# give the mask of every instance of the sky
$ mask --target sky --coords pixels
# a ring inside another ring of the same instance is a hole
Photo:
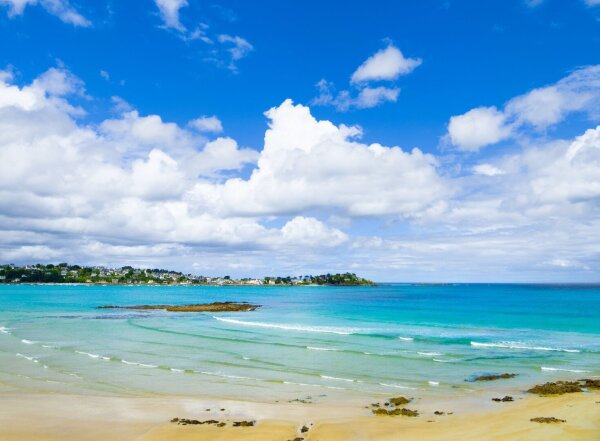
[[[600,282],[600,0],[376,1],[369,2],[144,0],[134,2],[67,0],[0,0],[0,262],[18,264],[67,262],[92,265],[158,267],[205,275],[255,276],[316,274],[351,271],[380,282]]]

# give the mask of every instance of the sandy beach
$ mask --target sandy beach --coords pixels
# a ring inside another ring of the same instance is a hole
[[[407,407],[420,411],[418,417],[372,415],[366,402],[362,408],[354,405],[328,407],[298,403],[260,403],[173,397],[157,398],[106,397],[51,394],[4,394],[0,396],[0,439],[5,441],[28,440],[46,441],[69,440],[87,441],[112,440],[161,441],[168,440],[245,440],[280,441],[302,439],[307,441],[412,440],[448,441],[453,440],[597,440],[600,434],[600,392],[587,392],[545,397],[531,396],[515,396],[515,402],[493,403],[486,394],[470,397],[468,401],[452,405],[452,400],[416,400]],[[174,417],[196,419],[203,421],[212,419],[227,423],[223,428],[214,424],[192,425],[181,425],[171,422]],[[556,417],[565,423],[536,423],[529,420],[538,417]],[[253,427],[233,427],[234,421],[257,421]],[[434,415],[435,410],[444,411],[445,415]],[[300,432],[304,425],[309,430]]]

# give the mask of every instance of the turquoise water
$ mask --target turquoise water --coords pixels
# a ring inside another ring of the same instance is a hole
[[[277,400],[309,395],[315,397],[343,397],[405,393],[431,395],[500,387],[522,388],[533,383],[560,378],[580,378],[600,375],[600,286],[546,285],[468,285],[434,286],[384,285],[373,287],[147,287],[109,286],[5,286],[0,286],[0,390],[134,395],[197,395]],[[254,302],[264,306],[255,312],[210,314],[96,309],[99,305],[168,304],[198,303],[229,300]],[[484,384],[466,381],[476,374],[517,372],[517,378]]]

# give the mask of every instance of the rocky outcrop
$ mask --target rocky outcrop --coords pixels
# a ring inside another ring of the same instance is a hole
[[[502,398],[492,398],[492,401],[499,402],[510,402],[514,401],[513,397],[511,396],[505,396]]]
[[[254,311],[261,306],[243,302],[212,302],[214,303],[200,304],[176,305],[144,305],[122,306],[109,305],[105,306],[99,306],[98,309],[120,309],[143,310],[164,310],[172,312],[233,312]]]

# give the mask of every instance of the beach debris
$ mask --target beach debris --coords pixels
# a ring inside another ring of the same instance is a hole
[[[303,425],[300,430],[301,433],[305,433],[309,431],[311,429],[305,425]]]
[[[510,373],[504,373],[500,374],[488,374],[475,376],[471,379],[464,381],[474,381],[472,382],[481,381],[491,381],[501,379],[508,379],[513,378],[518,374]]]
[[[96,307],[99,309],[122,309],[145,310],[165,310],[171,312],[233,312],[254,311],[262,305],[256,305],[245,302],[228,302],[217,302],[202,304],[172,305],[143,305],[123,306],[109,305]]]
[[[553,417],[538,417],[534,418],[529,419],[531,422],[544,423],[565,423],[566,421],[567,420],[560,419]]]
[[[505,396],[502,398],[492,398],[492,401],[499,402],[510,402],[514,401],[513,397],[511,396]]]
[[[528,393],[532,393],[542,395],[561,395],[567,393],[583,392],[579,382],[573,381],[558,381],[556,382],[548,382],[542,385],[537,385],[527,390]]]
[[[444,415],[445,415],[445,412],[441,411],[434,411],[434,414],[439,416]]]
[[[297,437],[296,438],[289,440],[286,441],[302,441],[305,439],[302,437]]]
[[[314,404],[312,403],[314,402],[310,401],[311,397],[306,397],[306,399],[294,398],[296,399],[288,400],[289,403],[296,402],[302,403],[305,404]]]

